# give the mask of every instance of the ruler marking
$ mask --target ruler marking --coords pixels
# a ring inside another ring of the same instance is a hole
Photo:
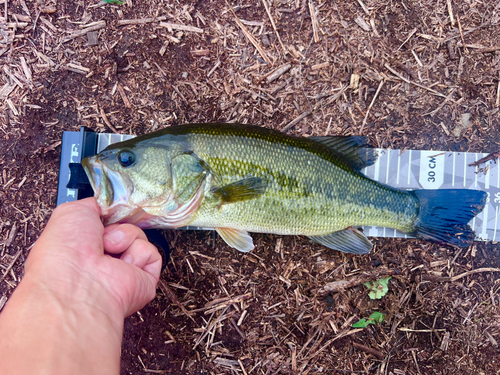
[[[402,156],[400,152],[398,153],[397,164],[397,170],[396,181],[396,185],[399,185],[400,177],[400,168],[401,158]]]
[[[456,158],[456,154],[457,153],[453,152],[453,159],[452,176],[452,187],[456,186],[455,185],[455,178],[456,172],[455,174]]]
[[[387,184],[389,180],[389,174],[390,158],[390,153],[391,149],[388,149],[387,152],[387,159],[386,176],[385,183]]]
[[[411,173],[412,157],[412,150],[409,151],[409,155],[408,172],[408,179],[407,183],[409,187],[410,185],[411,177]]]
[[[466,187],[466,181],[467,165],[467,155],[468,154],[464,153],[464,173],[463,182],[463,186]]]
[[[486,190],[490,188],[490,176],[492,172],[493,171],[487,170],[485,174],[485,188]],[[483,154],[483,157],[486,157],[487,155],[488,154]]]
[[[496,163],[497,179],[497,185],[496,187],[500,188],[500,158],[498,159],[497,159]]]
[[[498,220],[499,212],[499,206],[496,206],[495,224],[494,230],[493,241],[497,240],[496,239],[497,233]]]
[[[483,217],[482,224],[482,231],[481,235],[483,240],[488,240],[487,228],[488,218],[488,210],[489,206],[490,205],[486,204],[482,213]]]
[[[477,187],[478,173],[474,173],[475,178],[474,181],[474,187]],[[476,163],[478,159],[478,155],[477,153],[473,154],[475,155],[475,161]]]
[[[379,181],[379,176],[381,164],[381,158],[380,156],[375,164],[375,167],[374,180]]]

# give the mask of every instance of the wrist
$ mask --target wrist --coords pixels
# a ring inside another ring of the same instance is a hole
[[[12,373],[39,373],[44,370],[48,373],[66,373],[79,374],[84,368],[86,373],[118,373],[121,342],[123,330],[123,314],[119,314],[115,309],[107,310],[102,307],[107,305],[88,294],[88,300],[78,297],[69,298],[53,288],[47,288],[42,281],[32,279],[27,275],[20,284],[5,307],[0,318],[0,330],[5,334],[0,343],[0,351],[5,359],[6,370],[13,369]],[[31,361],[22,361],[28,352]]]
[[[68,312],[79,315],[92,315],[96,314],[108,319],[114,329],[122,327],[124,319],[123,309],[118,301],[105,290],[107,289],[91,276],[81,271],[76,271],[68,275],[57,274],[51,275],[37,274],[27,271],[16,292],[21,296],[34,302],[38,302],[48,304],[62,314]]]

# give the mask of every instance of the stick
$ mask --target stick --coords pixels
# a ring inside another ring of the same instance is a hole
[[[412,84],[423,89],[428,91],[437,96],[441,97],[446,98],[446,95],[440,93],[432,89],[409,80],[400,75],[399,73],[392,68],[387,64],[387,63],[383,65],[392,73],[402,80],[410,84]]]
[[[107,26],[105,21],[98,21],[97,23],[92,26],[88,27],[85,29],[73,32],[73,33],[68,36],[64,38],[63,37],[62,43],[65,43],[74,39],[85,35],[89,32],[99,30]]]
[[[453,26],[455,26],[455,22],[453,12],[451,1],[452,0],[447,0],[447,6],[450,19],[452,27]]]
[[[139,19],[119,20],[117,22],[117,26],[132,25],[144,24],[149,23],[162,21],[166,20],[167,16],[159,16],[161,17],[147,18]]]
[[[178,24],[164,22],[160,22],[160,26],[163,27],[167,28],[169,30],[178,30],[191,32],[200,33],[204,33],[204,30],[193,26]]]
[[[0,283],[10,271],[13,267],[17,260],[21,254],[22,253],[22,249],[20,249],[17,253],[14,258],[6,269],[4,273],[0,279]],[[35,243],[31,244],[27,250],[29,250],[33,247]]]
[[[477,269],[465,272],[465,273],[455,276],[450,279],[451,282],[456,281],[460,279],[468,276],[473,274],[485,272],[500,272],[500,269],[498,268],[479,268],[481,269]]]
[[[184,305],[181,304],[176,295],[171,289],[164,281],[160,279],[158,285],[168,299],[170,299],[175,305],[179,307],[184,314],[188,317],[196,324],[196,322],[194,319],[184,306]]]
[[[285,55],[288,53],[288,52],[284,46],[280,37],[279,33],[277,29],[274,21],[271,14],[269,7],[267,3],[267,0],[262,0],[263,3],[269,18],[271,22],[273,28],[277,36],[279,42],[283,50]]]
[[[370,16],[369,10],[368,9],[364,3],[360,0],[357,0],[359,4],[367,16]]]
[[[353,346],[363,351],[376,357],[377,359],[382,360],[384,359],[384,355],[379,351],[361,344],[354,342],[353,341]]]
[[[100,115],[104,122],[110,129],[112,131],[117,134],[118,134],[118,132],[110,122],[107,117],[103,108],[101,108],[100,111]]]
[[[127,109],[128,108],[132,108],[132,106],[128,99],[124,90],[121,84],[118,81],[117,86],[117,88],[122,99]]]
[[[363,131],[367,121],[367,118],[372,107],[381,89],[385,82],[385,80],[381,80],[378,87],[376,92],[368,108],[363,121],[362,125],[360,129],[360,133],[361,135]]]
[[[414,28],[410,33],[403,43],[400,46],[397,50],[398,51],[403,47],[416,32],[417,30],[417,28]]]
[[[295,119],[285,126],[282,131],[285,132],[294,126],[298,123],[303,119],[311,114],[311,112],[309,111],[305,111]]]
[[[268,83],[269,83],[275,80],[285,73],[291,68],[291,64],[286,64],[282,66],[273,71],[267,75],[266,79]]]
[[[459,17],[457,17],[457,21],[463,45],[464,45],[464,50],[467,51],[466,47],[465,46],[464,34],[462,28],[461,23]]]
[[[360,274],[352,277],[328,283],[322,288],[318,292],[318,294],[324,294],[331,293],[340,292],[344,290],[364,283],[376,279],[385,278],[385,277],[399,274],[399,270],[395,269],[385,269],[387,270],[373,271],[374,272]]]
[[[317,28],[318,28],[317,24],[317,20],[313,3],[312,4],[312,0],[309,0],[309,8],[311,16],[312,25],[314,37],[314,42],[317,43],[320,41],[318,32]]]
[[[499,107],[500,105],[500,79],[498,82],[497,90],[496,103],[496,107]]]
[[[271,61],[263,49],[255,39],[251,33],[250,33],[239,19],[235,13],[232,7],[226,2],[226,3],[229,7],[234,17],[235,21],[240,28],[243,32],[244,34],[251,43],[258,51],[262,57],[268,64],[272,65]]]

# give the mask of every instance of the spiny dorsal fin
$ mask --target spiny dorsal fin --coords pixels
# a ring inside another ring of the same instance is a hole
[[[332,249],[348,253],[357,254],[364,254],[369,253],[373,246],[371,242],[362,232],[355,228],[349,227],[347,229],[321,236],[309,236],[312,240],[325,246]]]
[[[361,136],[316,136],[307,138],[320,143],[337,152],[342,154],[347,160],[351,161],[353,165],[358,171],[365,167],[372,165],[377,159],[378,155],[375,149],[367,143],[367,137]]]
[[[220,205],[224,204],[244,201],[256,198],[260,196],[265,192],[267,185],[266,181],[258,177],[248,177],[213,190],[212,194],[221,200]]]

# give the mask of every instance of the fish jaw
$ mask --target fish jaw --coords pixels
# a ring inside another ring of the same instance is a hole
[[[99,155],[88,157],[82,161],[82,165],[88,177],[98,204],[100,206],[105,225],[116,223],[126,217],[134,215],[133,214],[140,209],[134,205],[130,204],[130,197],[133,192],[133,185],[128,177],[119,172],[106,167],[106,165],[99,160]]]

